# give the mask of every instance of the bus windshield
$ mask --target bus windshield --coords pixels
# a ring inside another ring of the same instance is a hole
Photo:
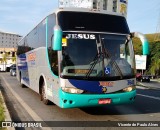
[[[93,78],[99,80],[99,78],[104,78],[110,80],[108,79],[118,78],[122,79],[129,76],[134,76],[134,57],[132,44],[131,40],[127,40],[127,35],[123,35],[103,34],[88,34],[90,33],[84,34],[66,33],[66,40],[64,44],[63,42],[62,53],[62,60],[61,73],[61,77],[72,78],[76,79],[80,78],[84,79],[85,77],[86,79]]]

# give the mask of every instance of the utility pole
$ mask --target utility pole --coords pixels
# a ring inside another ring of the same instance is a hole
[[[154,39],[155,43],[156,42],[160,41],[160,14],[159,12],[158,25],[157,23],[156,33]]]

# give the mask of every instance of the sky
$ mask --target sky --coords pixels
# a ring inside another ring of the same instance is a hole
[[[52,12],[58,7],[58,0],[0,0],[0,31],[11,32],[24,36],[25,35],[29,32],[46,16]],[[145,34],[154,33],[156,32],[158,23],[158,21],[160,25],[160,0],[128,0],[128,12],[127,19],[129,27],[131,32],[137,31]]]

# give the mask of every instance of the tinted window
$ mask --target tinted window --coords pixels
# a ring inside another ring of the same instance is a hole
[[[16,70],[16,68],[12,68],[12,70]]]
[[[130,32],[125,18],[121,16],[117,16],[105,14],[92,13],[76,12],[59,12],[58,14],[58,18],[60,26],[61,26],[62,30],[67,31],[88,31],[105,32],[118,33],[129,34],[129,32]]]
[[[57,51],[53,51],[51,48],[49,49],[48,50],[49,59],[50,63],[51,69],[55,75],[58,75],[58,56]]]
[[[47,20],[43,20],[40,24],[37,25],[39,26],[37,26],[26,36],[20,41],[17,52],[17,55],[25,53],[36,48],[41,47],[45,47],[46,45],[46,23],[45,21]]]
[[[95,40],[77,40],[79,39],[75,40],[69,39],[68,41],[68,45],[67,47],[63,47],[62,55],[63,53],[64,61],[62,63],[63,66],[76,65],[82,65],[91,63],[95,57],[97,53],[97,49]]]
[[[55,14],[53,14],[49,16],[48,19],[47,29],[48,27],[47,31],[48,30],[47,34],[48,34],[47,42],[48,40],[48,53],[50,65],[52,72],[56,75],[58,75],[58,56],[57,51],[53,51],[52,46],[52,41],[54,36],[53,33],[53,29],[56,21],[55,18]]]

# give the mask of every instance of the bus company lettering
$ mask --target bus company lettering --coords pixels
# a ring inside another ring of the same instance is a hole
[[[96,39],[95,35],[93,34],[68,34],[66,38],[69,39]]]
[[[128,85],[135,85],[134,80],[127,80]]]
[[[29,54],[28,55],[28,61],[35,61],[36,57],[36,53],[34,52]]]
[[[101,84],[98,86],[109,87],[113,87],[114,83],[115,82],[98,82]]]

